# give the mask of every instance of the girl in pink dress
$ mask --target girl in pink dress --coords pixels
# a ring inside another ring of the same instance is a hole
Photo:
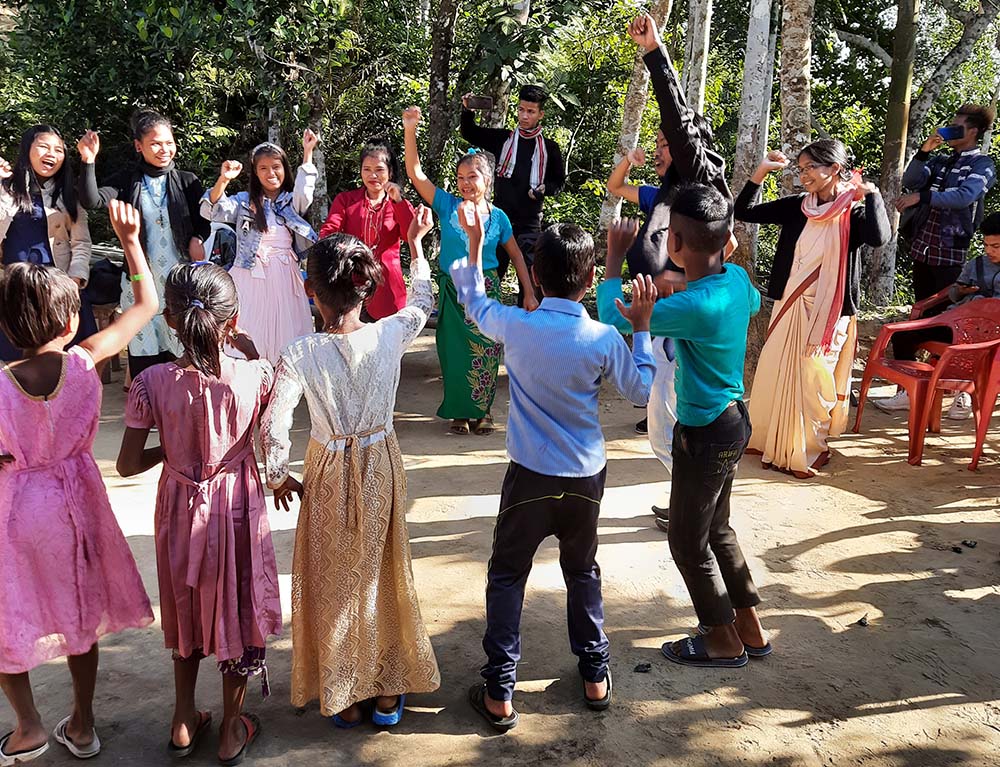
[[[34,702],[28,671],[45,662],[66,655],[73,682],[74,709],[55,729],[54,738],[80,759],[95,756],[100,750],[92,706],[98,666],[98,637],[128,628],[148,626],[153,620],[150,604],[127,543],[117,523],[92,450],[101,410],[102,386],[98,369],[119,353],[159,310],[156,289],[139,241],[140,213],[115,199],[109,206],[112,224],[123,245],[134,287],[135,301],[116,322],[65,353],[79,326],[80,297],[76,282],[58,269],[21,262],[0,272],[0,327],[24,358],[4,366],[0,378],[0,584],[0,685],[17,718],[16,730],[0,737],[0,765],[34,760],[48,749],[48,736]]]
[[[126,428],[117,465],[122,476],[134,476],[163,462],[155,515],[155,541],[162,623],[167,647],[173,650],[176,699],[169,750],[173,756],[188,756],[211,723],[211,713],[196,710],[195,689],[201,659],[214,654],[222,674],[224,709],[218,754],[222,764],[238,764],[261,729],[257,717],[241,713],[249,677],[260,674],[265,697],[268,693],[265,660],[265,638],[281,633],[281,618],[276,565],[263,491],[254,453],[254,429],[273,382],[272,364],[260,359],[251,339],[236,329],[239,306],[236,286],[227,271],[202,261],[173,268],[166,281],[164,317],[181,342],[185,354],[176,362],[149,367],[132,382],[126,413]],[[222,345],[229,343],[247,358],[239,360],[221,354]],[[161,445],[146,449],[149,431],[157,427]]]
[[[236,284],[243,309],[243,323],[263,357],[276,364],[284,347],[297,338],[314,331],[313,319],[300,270],[300,261],[318,237],[304,217],[313,200],[318,172],[311,159],[319,138],[308,128],[303,135],[303,162],[293,180],[291,166],[284,149],[270,142],[260,144],[252,150],[249,190],[228,197],[225,190],[242,172],[243,164],[232,159],[223,162],[217,183],[202,198],[201,215],[208,220],[233,225],[237,238],[237,256],[230,273]]]
[[[383,268],[383,279],[373,296],[366,301],[362,317],[367,320],[377,320],[393,315],[406,305],[407,293],[400,261],[400,244],[405,238],[414,214],[413,205],[403,197],[399,184],[400,170],[396,154],[386,141],[374,140],[365,145],[360,154],[360,172],[363,184],[361,188],[340,193],[333,199],[328,216],[320,231],[321,239],[338,231],[357,236],[373,251]]]

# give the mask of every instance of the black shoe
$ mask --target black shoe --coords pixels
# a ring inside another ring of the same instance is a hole
[[[669,508],[663,508],[653,505],[651,508],[652,512],[658,519],[667,520],[669,516]]]
[[[644,435],[648,433],[647,423],[648,419],[646,417],[637,423],[636,422],[634,429],[636,433]]]

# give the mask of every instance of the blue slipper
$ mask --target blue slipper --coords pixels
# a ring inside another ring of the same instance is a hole
[[[332,718],[334,726],[341,729],[352,729],[362,724],[364,720],[362,716],[357,720],[352,722],[342,718],[339,714],[335,714]]]
[[[713,658],[708,655],[705,646],[705,640],[703,636],[698,636],[686,638],[673,643],[669,642],[663,644],[660,651],[669,660],[684,666],[715,668],[739,668],[747,665],[749,659],[745,650],[740,656],[733,658]]]
[[[763,647],[755,647],[744,644],[744,650],[748,657],[753,658],[762,658],[768,656],[773,652],[773,648],[770,642],[767,642]]]
[[[402,717],[404,709],[406,695],[402,694],[398,696],[397,704],[394,710],[390,712],[383,712],[376,705],[373,711],[373,716],[372,720],[375,725],[382,726],[393,726],[399,723]]]

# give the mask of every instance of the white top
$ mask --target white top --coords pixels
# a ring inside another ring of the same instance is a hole
[[[406,307],[397,313],[348,334],[316,333],[299,338],[288,346],[281,355],[269,406],[262,420],[261,431],[268,485],[274,487],[281,485],[289,475],[290,433],[295,409],[304,393],[309,408],[312,438],[334,452],[344,450],[348,437],[357,439],[358,447],[370,445],[393,431],[392,419],[399,380],[401,356],[422,330],[434,305],[429,266],[426,260],[413,261],[411,269],[412,282]]]

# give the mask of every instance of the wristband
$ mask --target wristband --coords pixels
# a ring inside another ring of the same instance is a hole
[[[128,276],[131,282],[138,282],[144,279],[144,274],[133,274]]]

